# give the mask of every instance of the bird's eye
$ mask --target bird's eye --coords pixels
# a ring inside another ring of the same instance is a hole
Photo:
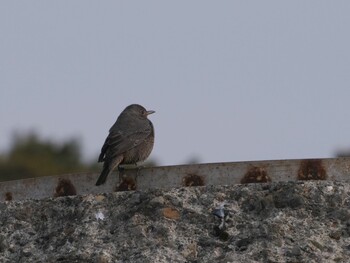
[[[146,115],[146,111],[145,110],[141,110],[141,114],[144,115]]]

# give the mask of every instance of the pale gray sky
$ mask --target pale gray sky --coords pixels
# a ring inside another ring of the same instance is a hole
[[[335,149],[350,148],[350,1],[171,1],[0,1],[0,152],[8,149],[13,131],[37,130],[44,137],[60,140],[72,137],[81,137],[85,158],[97,157],[109,129],[123,109],[131,103],[139,103],[158,112],[150,117],[156,129],[156,144],[151,157],[163,164],[180,164],[195,156],[202,162],[213,162],[270,159],[326,157],[333,156]]]

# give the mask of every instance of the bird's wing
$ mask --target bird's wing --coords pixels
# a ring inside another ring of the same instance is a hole
[[[99,159],[100,162],[106,158],[111,159],[137,146],[145,140],[151,133],[151,127],[148,128],[129,133],[123,133],[119,131],[115,131],[111,130],[101,150],[101,153]]]
[[[109,137],[107,137],[102,147],[101,152],[98,159],[98,162],[103,162],[105,158],[105,153],[106,155],[107,150],[109,147]]]

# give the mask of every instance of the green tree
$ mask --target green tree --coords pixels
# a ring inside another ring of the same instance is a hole
[[[54,142],[50,140],[45,140],[41,138],[34,132],[24,135],[15,135],[13,138],[12,146],[7,154],[0,156],[0,181],[42,176],[83,171],[89,170],[89,166],[84,164],[81,159],[81,146],[78,139],[74,138],[61,143]]]

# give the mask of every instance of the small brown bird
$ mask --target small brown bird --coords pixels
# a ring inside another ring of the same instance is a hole
[[[103,169],[96,183],[97,186],[105,183],[107,177],[117,166],[125,164],[136,164],[137,162],[144,161],[150,154],[153,148],[154,142],[154,130],[152,122],[146,117],[155,112],[151,110],[147,111],[143,106],[136,104],[132,104],[125,108],[109,131],[109,135],[106,139],[97,162],[104,162]]]

